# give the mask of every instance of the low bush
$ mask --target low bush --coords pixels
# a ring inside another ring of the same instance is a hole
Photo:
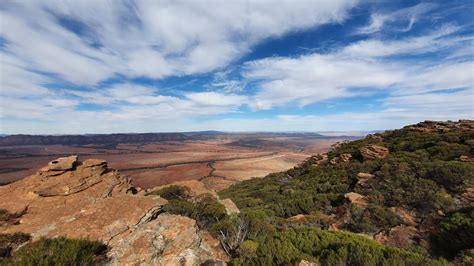
[[[99,242],[95,241],[73,239],[69,239],[62,237],[51,239],[46,239],[44,238],[20,248],[14,255],[9,262],[13,265],[88,265],[97,264],[105,260],[105,256],[106,246]]]
[[[163,208],[164,211],[173,214],[181,215],[189,217],[196,220],[198,225],[202,228],[210,228],[216,223],[224,219],[227,215],[225,207],[221,204],[213,197],[210,195],[205,195],[195,200],[175,199],[169,200],[167,204]]]
[[[157,195],[168,200],[175,200],[179,199],[184,200],[189,198],[190,189],[187,187],[175,185],[172,185],[168,186],[153,192],[147,193],[147,195]]]
[[[443,260],[431,260],[420,254],[399,249],[380,245],[373,241],[361,236],[345,232],[331,232],[313,228],[294,228],[284,232],[278,232],[273,235],[260,238],[251,242],[245,241],[243,243],[245,252],[231,262],[235,265],[292,265],[297,263],[302,260],[317,261],[322,265],[437,265],[447,265],[448,263]]]
[[[0,222],[5,222],[10,220],[13,216],[11,213],[4,209],[0,209]]]
[[[18,232],[17,233],[9,234],[0,234],[0,257],[10,257],[13,250],[17,248],[22,244],[30,240],[30,235],[24,233]]]
[[[449,214],[438,222],[436,225],[436,232],[430,237],[434,248],[438,254],[441,254],[449,258],[452,258],[458,254],[462,250],[474,249],[474,206],[469,208],[463,209]]]

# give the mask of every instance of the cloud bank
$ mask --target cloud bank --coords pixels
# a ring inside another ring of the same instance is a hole
[[[421,3],[411,6],[386,10],[353,0],[308,1],[158,1],[9,1],[0,3],[0,133],[93,133],[206,130],[357,130],[392,128],[426,119],[453,119],[473,117],[474,88],[473,35],[468,26],[453,20],[441,11],[446,8],[439,4]],[[298,43],[286,38],[295,33],[312,39],[312,34],[331,34],[323,31],[330,25],[348,29],[336,36],[340,41],[328,49],[310,49],[302,53]],[[289,53],[260,56],[257,51],[260,44],[271,45],[275,41],[287,41]],[[375,110],[360,108],[356,111],[338,108],[340,102],[362,97],[367,100],[362,104],[378,106]],[[359,19],[354,14],[354,9],[371,9],[371,17]],[[320,109],[330,103],[337,107],[329,111]]]

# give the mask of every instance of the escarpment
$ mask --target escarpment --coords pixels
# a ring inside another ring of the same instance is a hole
[[[108,168],[107,163],[102,160],[89,159],[81,162],[76,156],[55,159],[36,173],[15,183],[0,187],[0,210],[9,216],[0,225],[0,234],[25,233],[31,235],[31,242],[43,238],[54,238],[60,236],[73,239],[87,239],[99,241],[107,245],[107,262],[114,264],[195,265],[199,265],[207,261],[226,261],[227,257],[216,240],[209,233],[198,228],[195,221],[187,217],[163,213],[163,207],[168,201],[158,196],[148,196],[139,188],[134,187],[130,179],[113,169]]]

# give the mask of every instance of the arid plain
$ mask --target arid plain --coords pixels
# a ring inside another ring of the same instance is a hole
[[[329,150],[332,144],[354,137],[350,136],[329,136],[319,137],[293,134],[272,136],[263,136],[259,134],[227,134],[211,136],[206,139],[163,141],[152,143],[120,143],[112,145],[107,144],[67,145],[34,145],[6,146],[0,147],[0,184],[10,183],[32,174],[49,161],[62,156],[77,155],[83,159],[94,158],[107,160],[110,168],[119,170],[122,174],[130,176],[136,186],[146,189],[178,181],[191,180],[198,180],[205,184],[208,189],[221,190],[236,182],[256,177],[263,177],[269,173],[282,171],[291,168],[310,156]]]

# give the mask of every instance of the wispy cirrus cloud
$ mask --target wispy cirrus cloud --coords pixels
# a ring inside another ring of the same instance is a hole
[[[354,32],[357,34],[370,34],[375,33],[381,31],[385,27],[391,27],[391,29],[402,32],[406,32],[411,30],[413,26],[417,21],[423,15],[429,12],[436,7],[436,4],[430,3],[421,3],[414,6],[409,7],[401,9],[391,12],[381,12],[377,11],[371,14],[370,20],[369,24],[359,28]],[[400,23],[404,23],[401,26]]]

